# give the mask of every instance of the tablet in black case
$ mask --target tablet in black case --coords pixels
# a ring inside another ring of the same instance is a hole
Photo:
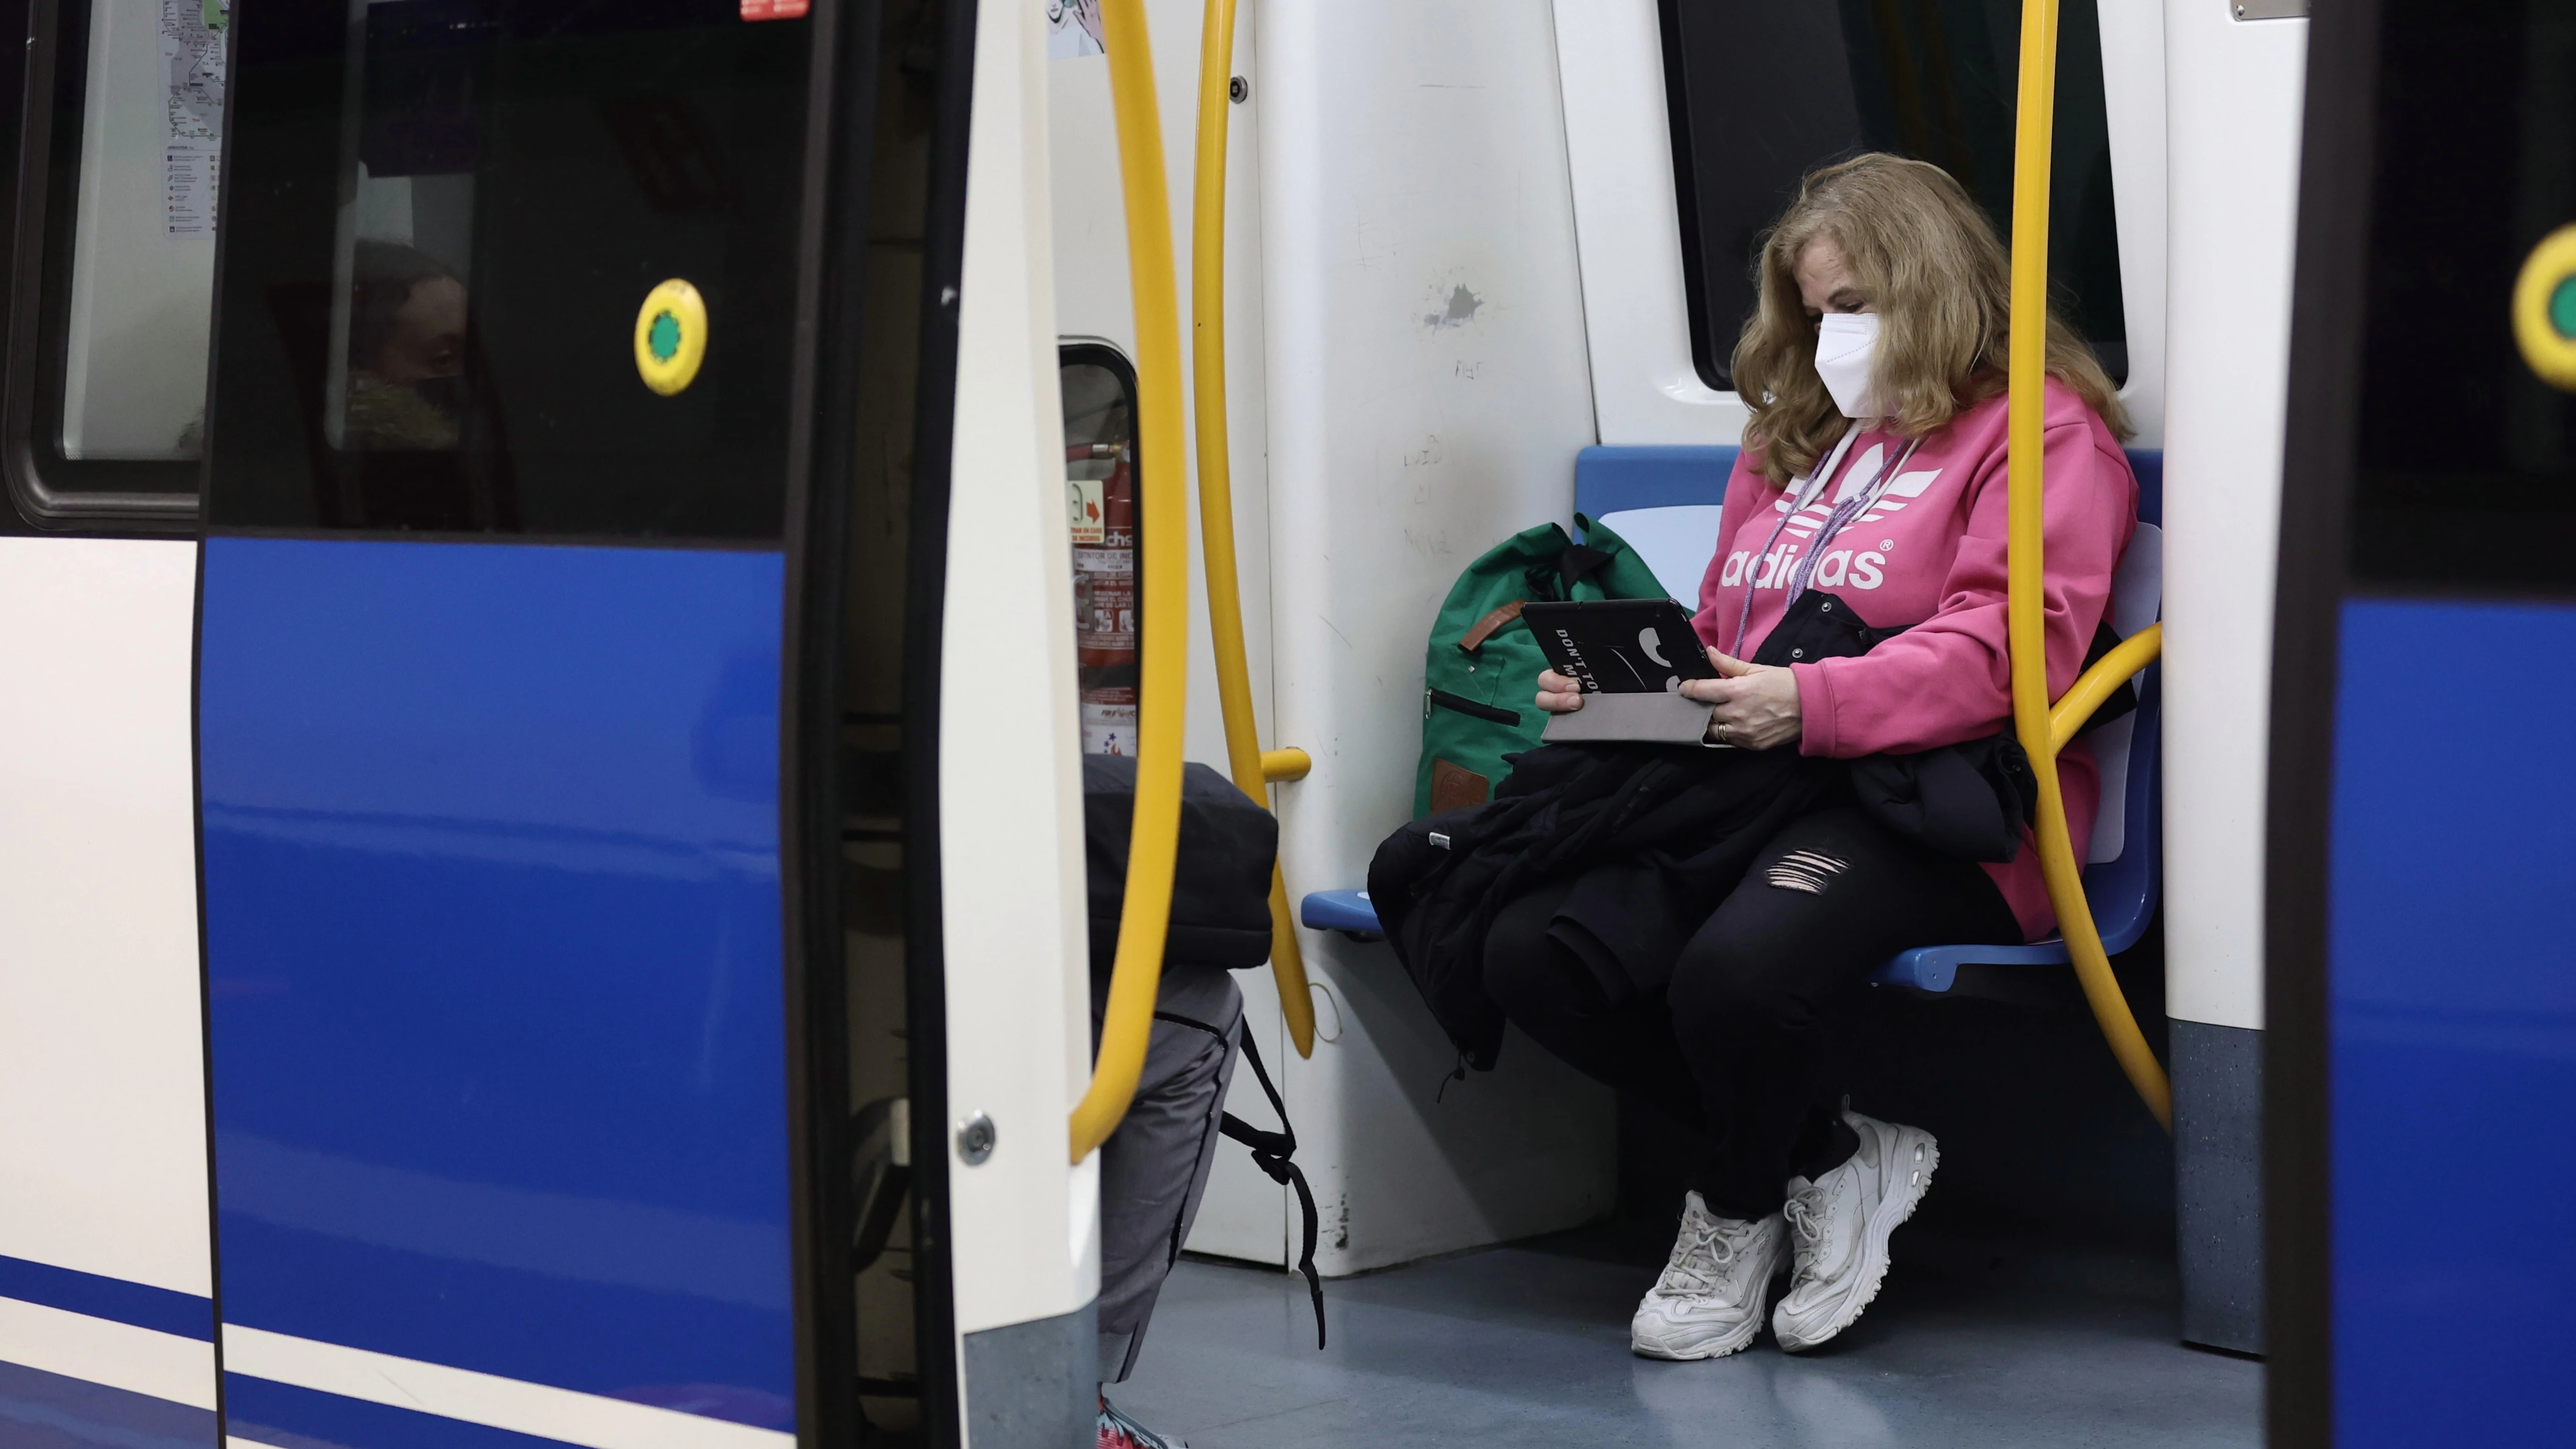
[[[1577,602],[1531,602],[1522,614],[1553,669],[1578,681],[1585,693],[1631,694],[1676,692],[1683,680],[1718,678],[1692,628],[1688,611],[1676,600],[1636,600]]]

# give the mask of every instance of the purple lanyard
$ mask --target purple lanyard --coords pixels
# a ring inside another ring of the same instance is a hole
[[[1793,606],[1807,588],[1823,551],[1844,526],[1877,501],[1884,482],[1894,476],[1921,443],[1918,437],[1890,464],[1883,464],[1866,485],[1848,490],[1842,503],[1833,509],[1810,541],[1808,549],[1792,566],[1784,608]],[[1770,556],[1788,522],[1798,516],[1820,494],[1861,430],[1854,424],[1806,488],[1802,488],[1776,526],[1768,541],[1748,566],[1744,598],[1731,656],[1740,657],[1762,561]]]

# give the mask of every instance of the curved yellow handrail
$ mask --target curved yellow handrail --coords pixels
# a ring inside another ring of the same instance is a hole
[[[1224,330],[1224,225],[1235,0],[1207,0],[1203,27],[1193,211],[1193,380],[1204,554],[1217,684],[1232,779],[1254,801],[1268,805],[1267,781],[1302,777],[1308,765],[1302,752],[1276,751],[1273,756],[1298,755],[1295,774],[1272,770],[1261,748],[1250,690],[1240,601],[1230,477]],[[1290,1039],[1301,1057],[1312,1055],[1315,1015],[1281,870],[1275,863],[1269,903],[1273,926],[1272,966]]]
[[[2156,622],[2120,644],[2084,673],[2050,711],[2050,752],[2053,760],[2109,697],[2126,681],[2161,656],[2161,624]]]
[[[1180,817],[1187,611],[1185,444],[1177,302],[1167,186],[1144,0],[1104,0],[1102,11],[1116,122],[1136,332],[1143,609],[1136,788],[1121,929],[1091,1083],[1069,1117],[1071,1162],[1078,1164],[1114,1132],[1132,1100],[1144,1063],[1167,933]]]
[[[2134,1088],[2161,1124],[2171,1131],[2171,1084],[2144,1039],[2113,974],[2083,891],[2079,861],[2071,842],[2057,764],[2057,749],[2100,699],[2084,700],[2083,680],[2059,709],[2068,721],[2061,737],[2047,695],[2044,610],[2043,417],[2048,315],[2048,214],[2058,10],[2057,0],[2026,0],[2023,9],[2013,200],[2008,426],[2009,451],[2008,604],[2012,700],[2017,734],[2038,782],[2037,839],[2045,883],[2078,979],[2108,1044]],[[2151,645],[2128,640],[2121,649],[2159,650],[2160,627]],[[2102,676],[2114,661],[2107,659],[2086,677]],[[2123,674],[2095,692],[2106,695]]]

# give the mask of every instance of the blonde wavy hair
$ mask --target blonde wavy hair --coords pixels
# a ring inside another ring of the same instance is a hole
[[[1762,240],[1757,273],[1757,302],[1733,354],[1733,381],[1752,412],[1742,439],[1776,485],[1808,473],[1839,437],[1846,424],[1813,367],[1818,324],[1806,315],[1794,267],[1805,248],[1819,237],[1833,241],[1881,324],[1873,367],[1879,395],[1893,403],[1892,426],[1907,437],[1921,437],[1949,423],[1961,410],[2005,390],[2010,293],[2009,257],[1986,214],[1950,174],[1931,163],[1869,152],[1812,172],[1803,179],[1798,196]],[[2085,341],[2052,307],[2047,328],[2046,371],[2079,394],[2123,441],[2133,432],[2113,385]]]

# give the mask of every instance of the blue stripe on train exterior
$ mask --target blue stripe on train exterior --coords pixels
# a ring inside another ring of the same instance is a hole
[[[213,1338],[213,1306],[210,1298],[0,1255],[0,1297],[208,1342]]]
[[[289,1335],[774,1428],[792,1427],[794,1384],[777,794],[783,561],[773,552],[215,537],[204,551],[199,724],[222,1292],[226,1321]]]

